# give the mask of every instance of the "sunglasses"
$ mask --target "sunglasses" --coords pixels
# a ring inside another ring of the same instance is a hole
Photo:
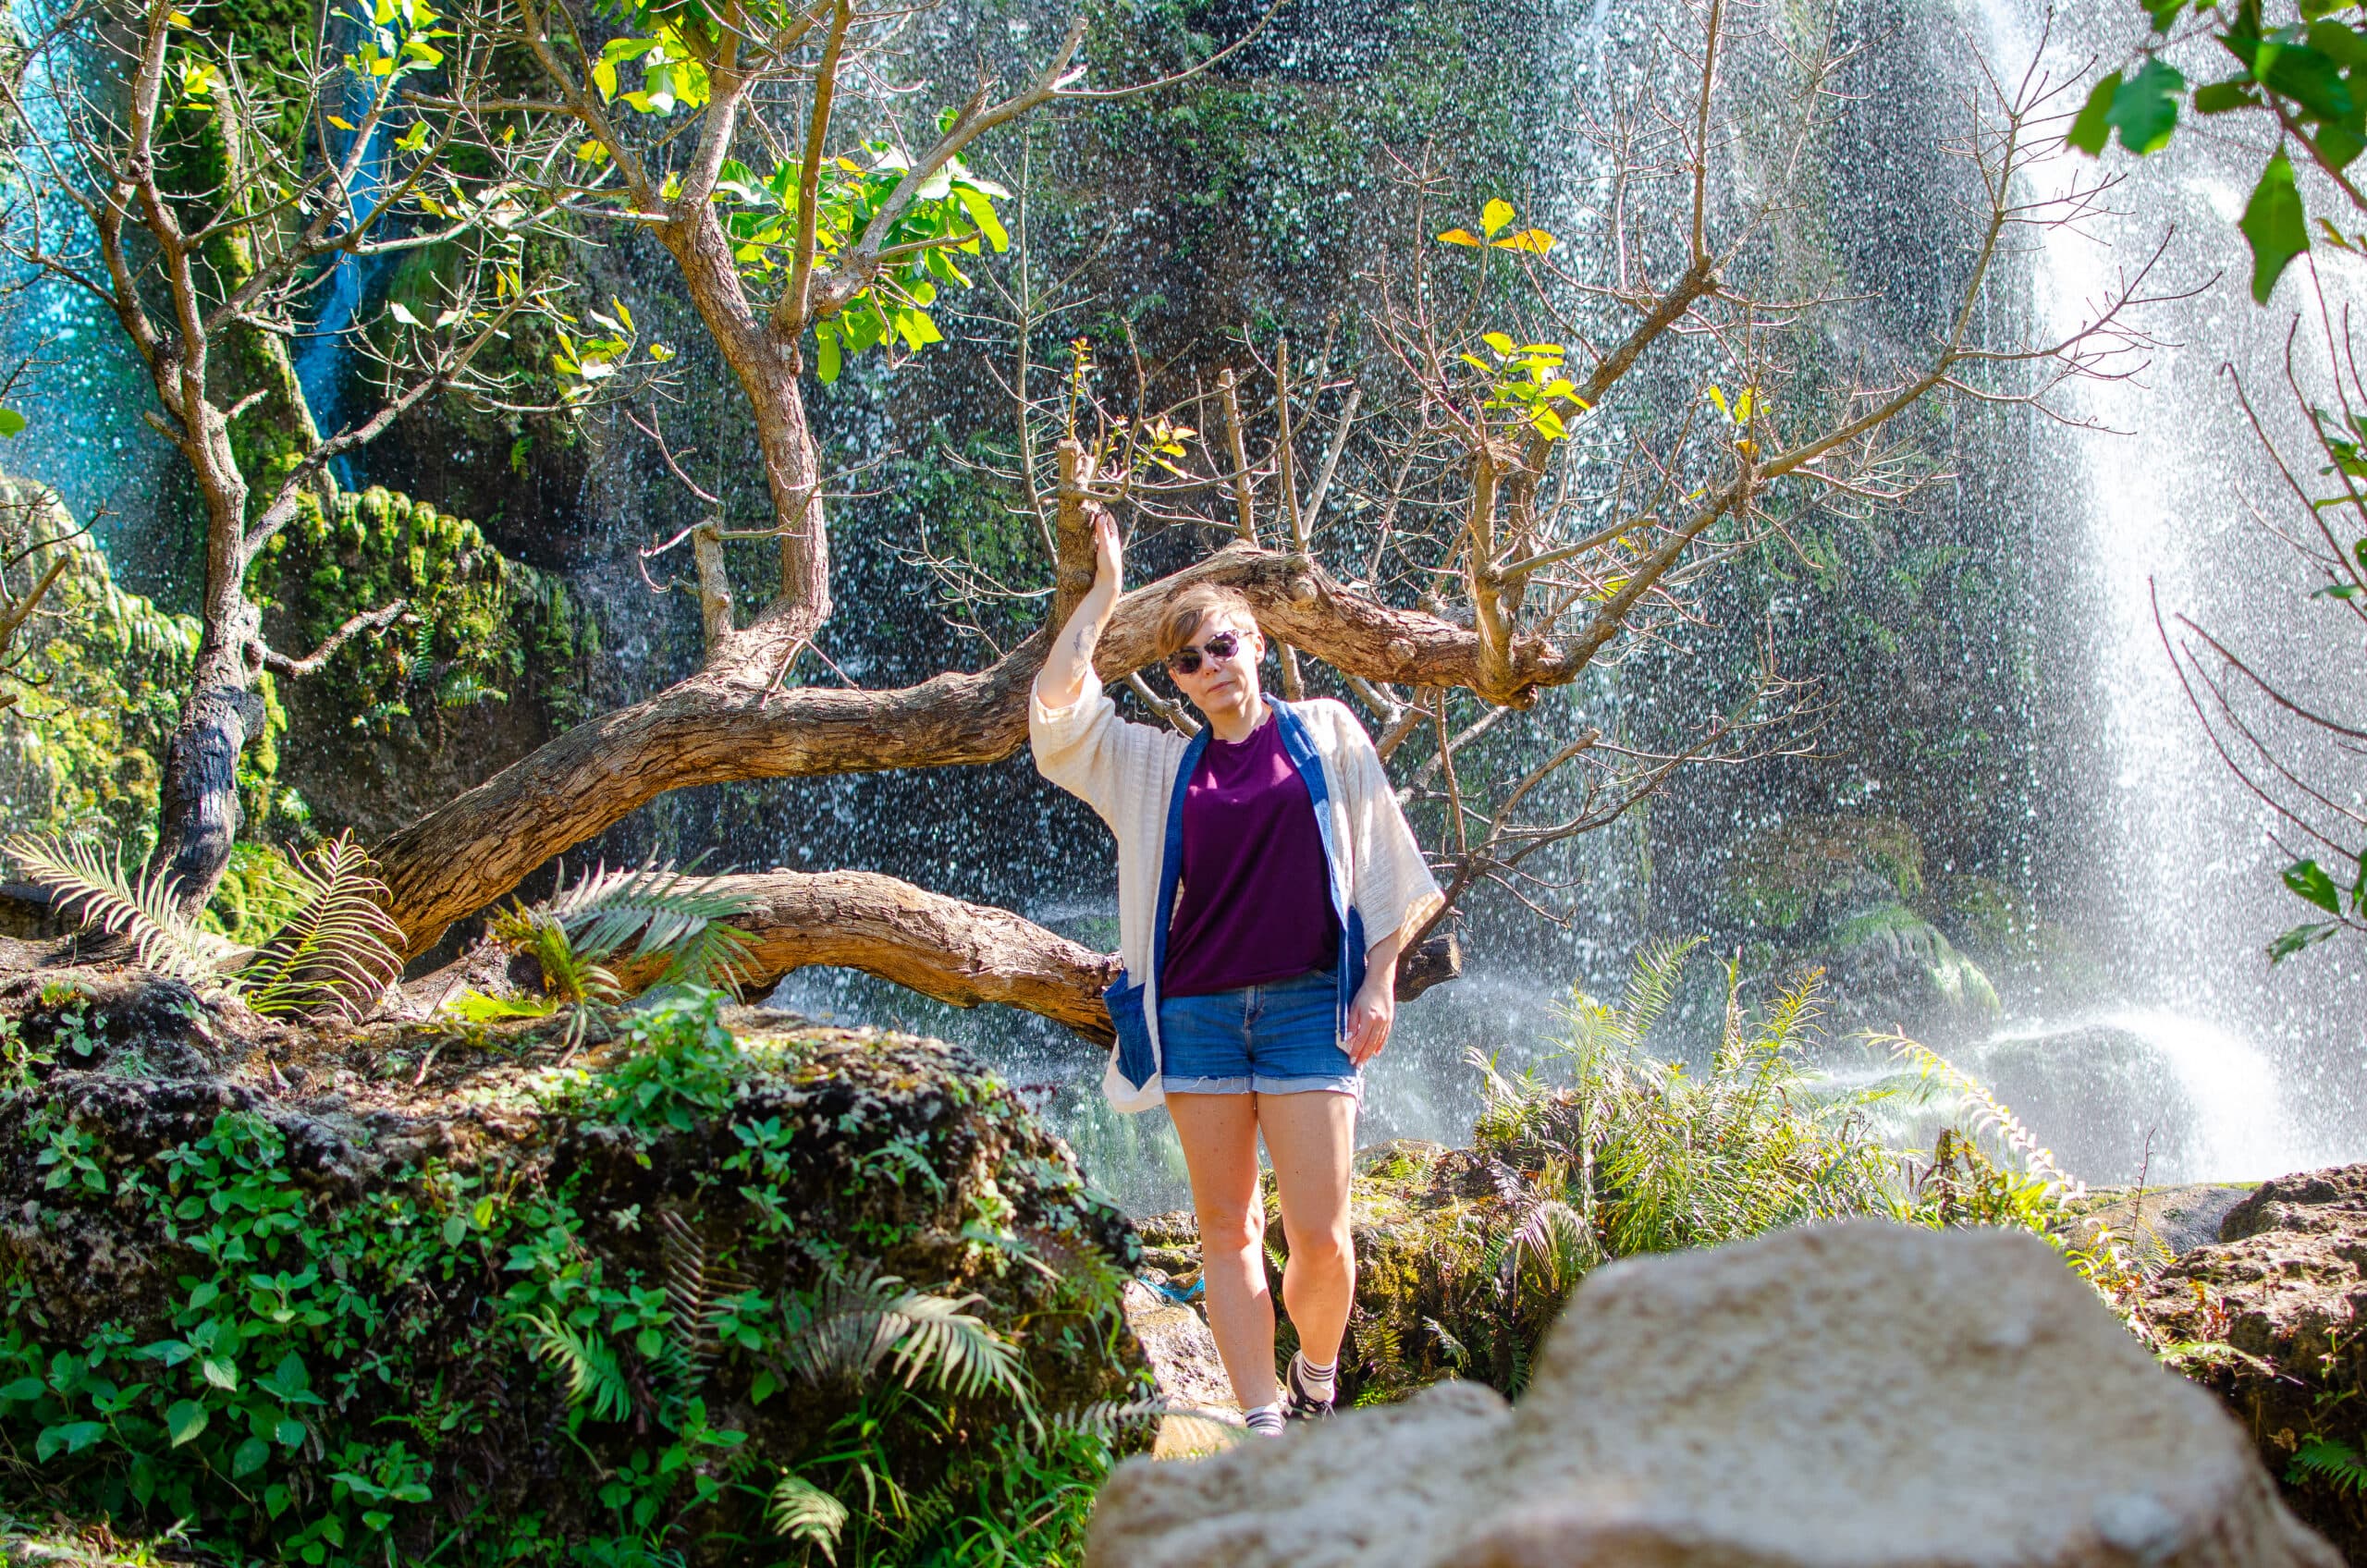
[[[1188,645],[1167,655],[1165,662],[1169,673],[1178,676],[1193,676],[1200,669],[1204,654],[1209,660],[1221,661],[1231,659],[1240,648],[1241,635],[1233,631],[1225,631],[1210,636],[1203,645]]]

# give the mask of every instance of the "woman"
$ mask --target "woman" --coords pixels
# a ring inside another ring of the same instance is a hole
[[[1117,1035],[1103,1088],[1121,1111],[1165,1103],[1183,1143],[1201,1234],[1208,1323],[1251,1431],[1278,1436],[1284,1417],[1328,1416],[1355,1284],[1347,1206],[1362,1068],[1384,1048],[1393,1022],[1395,966],[1402,948],[1442,902],[1369,739],[1344,705],[1326,699],[1285,704],[1263,696],[1257,668],[1266,645],[1245,598],[1226,587],[1189,586],[1169,596],[1159,648],[1171,677],[1208,722],[1196,738],[1120,720],[1093,671],[1093,654],[1121,592],[1123,561],[1113,521],[1096,515],[1097,575],[1035,682],[1030,737],[1039,771],[1094,807],[1118,838],[1122,977],[1108,993]],[[1275,1313],[1267,1289],[1257,1145],[1264,1134],[1289,1249],[1282,1295],[1301,1345],[1281,1385],[1275,1374]]]

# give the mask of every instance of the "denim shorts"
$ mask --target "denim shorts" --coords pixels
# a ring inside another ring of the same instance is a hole
[[[1161,998],[1159,1009],[1164,1090],[1171,1094],[1286,1094],[1331,1091],[1361,1098],[1362,1077],[1340,1042],[1337,1019],[1338,981],[1334,971],[1317,971],[1290,979],[1204,996]]]

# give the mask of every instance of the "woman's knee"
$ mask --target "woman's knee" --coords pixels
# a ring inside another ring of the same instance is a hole
[[[1220,1207],[1198,1210],[1200,1236],[1204,1256],[1255,1251],[1262,1246],[1265,1231],[1264,1216],[1260,1209]]]
[[[1346,1228],[1319,1227],[1306,1235],[1291,1237],[1289,1250],[1291,1263],[1323,1272],[1355,1272],[1355,1259],[1352,1240]]]

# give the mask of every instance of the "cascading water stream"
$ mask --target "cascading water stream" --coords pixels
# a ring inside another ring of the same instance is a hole
[[[2223,360],[2256,385],[2272,385],[2301,279],[2290,279],[2266,312],[2248,300],[2249,261],[2237,232],[2250,155],[2189,133],[2142,164],[2113,149],[2102,163],[2061,152],[2034,171],[2042,190],[2125,173],[2103,220],[2042,232],[2031,258],[2031,309],[2039,332],[2067,336],[2168,236],[2155,292],[2197,291],[2144,308],[2140,322],[2164,342],[2140,375],[2074,385],[2059,406],[2086,426],[2049,425],[2041,448],[2058,506],[2041,518],[2037,537],[2050,618],[2040,652],[2050,690],[2045,752],[2054,819],[2041,831],[2063,913],[2099,961],[2082,997],[2059,985],[2023,1004],[2035,1011],[1966,1050],[1968,1068],[2021,1084],[2034,1100],[2005,1096],[2064,1151],[2085,1145],[2092,1181],[2250,1179],[2367,1151],[2353,1069],[2361,1047],[2359,961],[2339,946],[2271,970],[2264,945],[2305,911],[2277,885],[2268,815],[2221,762],[2181,686],[2155,616],[2185,611],[2276,668],[2355,658],[2304,595],[2310,584],[2248,508],[2282,502],[2281,482],[2242,420]],[[1982,0],[1974,33],[2005,74],[2021,70],[2051,22],[2050,67],[2061,77],[2124,51],[2141,17],[2109,2],[2050,14],[2019,0]],[[2303,435],[2287,402],[2262,399],[2271,433],[2283,440]],[[2319,256],[2330,297],[2354,287],[2354,270]]]

